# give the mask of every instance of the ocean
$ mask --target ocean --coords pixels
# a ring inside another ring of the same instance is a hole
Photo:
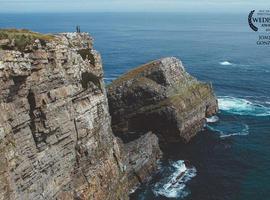
[[[122,74],[139,65],[161,57],[174,56],[180,59],[188,72],[202,81],[211,82],[218,97],[220,110],[216,117],[210,118],[204,130],[197,135],[189,144],[173,144],[164,153],[164,158],[160,163],[160,171],[154,175],[152,180],[138,188],[130,197],[134,200],[174,199],[197,200],[265,200],[270,199],[270,83],[270,46],[261,46],[256,44],[259,35],[249,28],[247,20],[249,11],[245,13],[232,14],[228,13],[135,13],[80,13],[58,14],[0,14],[0,28],[25,28],[44,33],[70,32],[75,31],[76,25],[80,25],[82,31],[91,33],[95,40],[95,47],[102,55],[105,74],[105,80],[107,84]],[[174,184],[176,176],[181,172],[185,173],[183,177]],[[188,160],[192,167],[187,168],[183,160]]]

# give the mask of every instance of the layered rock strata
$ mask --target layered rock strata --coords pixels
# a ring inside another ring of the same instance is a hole
[[[186,72],[181,62],[177,59],[173,57],[169,57],[151,62],[137,68],[125,74],[114,81],[107,87],[110,113],[112,117],[112,128],[115,133],[126,141],[132,140],[136,135],[139,136],[142,131],[152,131],[159,134],[160,139],[164,142],[173,142],[179,140],[187,142],[201,130],[205,122],[205,118],[216,113],[218,109],[217,100],[215,96],[211,85],[197,80]]]
[[[130,142],[124,145],[121,149],[123,150],[122,159],[123,157],[126,168],[128,183],[128,188],[134,189],[142,183],[150,179],[153,172],[157,171],[158,166],[157,161],[161,158],[162,154],[159,147],[159,143],[158,139],[156,135],[150,132],[148,132],[140,137],[139,139]]]
[[[25,30],[0,31],[0,199],[33,199],[37,200],[60,199],[78,199],[107,200],[128,199],[128,191],[146,178],[156,166],[156,161],[161,155],[157,137],[150,133],[128,144],[124,144],[114,136],[111,130],[110,116],[108,110],[108,105],[103,78],[103,72],[101,60],[99,53],[93,49],[92,39],[88,34],[68,33],[56,35],[43,35]]]

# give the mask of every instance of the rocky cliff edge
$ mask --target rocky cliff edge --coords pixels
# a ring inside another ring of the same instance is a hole
[[[25,30],[0,30],[0,184],[0,200],[12,199],[33,199],[37,200],[60,199],[126,200],[131,189],[148,179],[157,168],[157,162],[162,156],[159,143],[181,140],[187,142],[201,129],[205,121],[205,117],[215,114],[218,110],[216,98],[211,85],[198,81],[187,73],[179,60],[175,58],[166,58],[154,61],[139,67],[120,77],[108,87],[108,99],[105,88],[101,58],[98,52],[93,49],[93,39],[86,33],[66,33],[54,35],[46,35]]]
[[[128,193],[130,189],[146,179],[156,167],[156,162],[161,156],[157,137],[151,133],[144,134],[142,138],[126,144],[114,136],[111,129],[111,124],[103,77],[103,72],[101,58],[98,52],[93,49],[93,40],[87,33],[66,33],[54,35],[45,35],[25,30],[0,30],[0,200],[15,199],[33,199],[37,200],[60,199],[80,199],[105,200],[128,199]],[[137,148],[146,150],[140,152]]]

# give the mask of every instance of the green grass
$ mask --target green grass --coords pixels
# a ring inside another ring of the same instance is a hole
[[[150,69],[156,66],[160,61],[161,60],[156,60],[151,62],[150,62],[140,66],[134,69],[133,69],[120,77],[112,82],[109,86],[111,85],[112,86],[117,86],[122,83],[133,78],[140,76],[140,74],[144,73],[147,69]]]
[[[0,40],[7,39],[9,39],[9,44],[0,46],[0,49],[9,50],[15,50],[24,51],[27,45],[31,44],[37,39],[39,39],[42,45],[45,45],[47,41],[48,42],[54,39],[55,38],[53,35],[36,33],[29,30],[23,29],[0,29]],[[10,45],[12,40],[13,42],[14,40],[14,45]]]

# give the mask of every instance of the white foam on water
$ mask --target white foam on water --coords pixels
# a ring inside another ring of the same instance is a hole
[[[221,65],[227,66],[231,65],[234,65],[228,61],[223,61],[218,63]]]
[[[270,101],[266,101],[265,103],[269,105],[270,105]]]
[[[219,137],[221,138],[225,138],[233,136],[245,136],[249,134],[249,126],[247,124],[243,124],[243,128],[238,132],[226,132],[220,129],[212,127],[212,126],[207,125],[207,128],[211,130],[212,131],[217,132],[219,133]]]
[[[260,104],[251,102],[251,101],[241,98],[232,97],[228,96],[222,96],[224,97],[219,97],[218,100],[219,109],[236,115],[256,116],[270,116],[270,108]]]
[[[218,121],[219,120],[218,116],[214,116],[216,115],[212,116],[208,118],[206,118],[206,122],[209,123],[214,123]]]
[[[186,183],[194,177],[196,176],[196,171],[195,167],[191,166],[187,167],[182,159],[178,161],[174,162],[171,165],[172,171],[171,175],[168,176],[163,178],[162,180],[155,184],[152,190],[156,196],[164,196],[168,198],[183,198],[190,194],[186,187]]]
[[[249,126],[246,124],[245,123],[243,130],[242,128],[241,132],[237,132],[233,133],[225,134],[224,133],[220,134],[220,138],[224,138],[234,136],[245,136],[249,134]]]

